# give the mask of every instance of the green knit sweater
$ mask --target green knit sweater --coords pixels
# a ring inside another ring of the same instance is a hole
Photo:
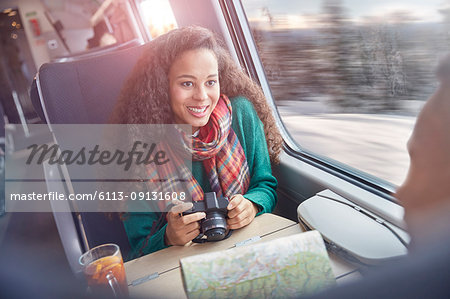
[[[251,179],[249,188],[244,197],[258,205],[260,211],[258,215],[263,213],[272,211],[276,203],[277,198],[276,193],[277,182],[271,171],[270,161],[262,123],[258,117],[251,102],[241,96],[236,98],[231,98],[232,110],[232,127],[236,134],[244,150],[249,168]],[[138,257],[141,248],[145,240],[151,229],[153,222],[158,220],[161,214],[159,213],[129,213],[125,218],[124,223],[125,229],[131,246],[131,250],[128,259],[132,259]],[[143,255],[168,247],[165,243],[164,238],[167,222],[165,225],[150,238],[146,246],[143,250]],[[211,188],[201,161],[194,161],[192,164],[192,173],[202,188],[204,192],[210,192]]]

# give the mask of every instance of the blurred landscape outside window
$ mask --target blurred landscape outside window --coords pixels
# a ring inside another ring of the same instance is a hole
[[[413,128],[418,112],[438,84],[434,72],[438,62],[450,50],[450,0],[381,0],[377,1],[343,0],[303,1],[275,0],[241,0],[243,4],[262,63],[281,117],[288,131],[300,147],[309,152],[333,159],[395,185],[400,185],[405,178],[409,163],[406,145]]]

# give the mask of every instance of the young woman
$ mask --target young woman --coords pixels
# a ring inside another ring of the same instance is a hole
[[[190,152],[193,158],[192,164],[191,187],[193,200],[203,200],[203,194],[212,191],[229,198],[227,225],[229,229],[237,229],[247,225],[259,214],[272,211],[276,203],[276,190],[277,182],[271,171],[271,161],[276,163],[282,146],[282,142],[271,111],[259,86],[240,70],[210,30],[199,27],[187,27],[174,30],[150,42],[131,74],[123,89],[112,118],[112,122],[128,124],[163,124],[174,123],[191,125],[193,142]],[[205,213],[200,212],[182,216],[178,213],[168,212],[165,219],[156,213],[130,213],[124,216],[124,224],[132,249],[131,257],[135,257],[162,249],[171,245],[183,245],[195,238],[199,233],[199,220],[205,217]],[[155,226],[159,219],[161,223],[155,231]]]

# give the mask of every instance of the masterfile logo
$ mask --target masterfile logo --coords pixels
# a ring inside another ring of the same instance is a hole
[[[192,156],[188,150],[190,140],[187,132],[191,132],[191,126],[172,125],[64,125],[32,125],[30,131],[47,131],[46,139],[15,137],[16,140],[23,139],[24,143],[6,153],[5,199],[6,212],[39,212],[60,211],[96,212],[164,212],[173,200],[192,201],[187,183],[191,175],[191,170]],[[181,162],[187,167],[178,171]],[[20,132],[20,127],[11,131]]]
[[[100,145],[97,144],[90,150],[83,147],[77,151],[71,150],[65,150],[61,151],[59,145],[55,144],[50,146],[46,144],[39,145],[34,143],[28,147],[31,151],[26,162],[27,166],[33,163],[41,164],[48,156],[48,163],[51,165],[55,164],[64,165],[62,164],[70,165],[75,163],[79,165],[87,164],[92,165],[98,164],[103,165],[114,164],[123,165],[124,170],[129,170],[132,164],[141,165],[147,165],[154,163],[157,165],[161,165],[170,161],[166,156],[165,150],[155,150],[157,143],[148,144],[140,141],[135,141],[130,151],[124,151],[117,149],[113,151],[107,150],[100,150]]]

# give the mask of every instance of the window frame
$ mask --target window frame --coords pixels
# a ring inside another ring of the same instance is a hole
[[[395,203],[399,204],[398,200],[393,196],[396,188],[394,184],[333,159],[319,155],[300,146],[292,137],[285,126],[282,120],[272,95],[270,86],[265,75],[265,72],[255,44],[244,8],[240,0],[219,0],[220,5],[241,66],[244,68],[252,79],[259,83],[264,93],[273,112],[278,127],[284,141],[284,149],[286,154],[320,169],[326,172],[355,185],[378,196]]]
[[[143,19],[142,13],[140,9],[140,5],[142,1],[143,0],[130,0],[129,3],[131,7],[131,11],[132,11],[136,21],[136,24],[140,32],[145,43],[146,43],[152,40],[152,38],[147,28]]]

